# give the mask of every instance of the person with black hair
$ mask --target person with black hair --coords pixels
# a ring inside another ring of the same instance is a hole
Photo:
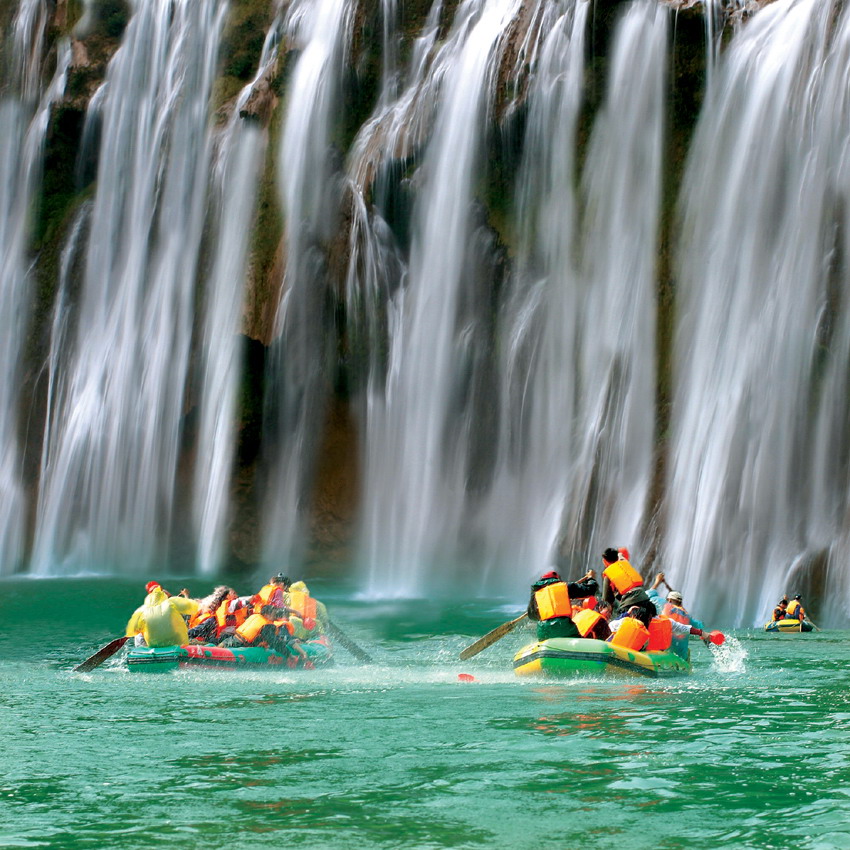
[[[648,629],[650,621],[656,616],[656,609],[643,586],[643,580],[625,558],[621,556],[617,549],[610,547],[603,550],[602,559],[605,566],[603,573],[609,580],[615,598],[614,613],[615,620],[625,617],[631,607],[636,606],[640,612],[638,618]]]
[[[278,608],[285,608],[285,595],[292,583],[291,579],[282,573],[278,573],[270,578],[268,583],[261,588],[253,598],[254,607],[253,609],[254,613],[260,613],[263,606],[268,605],[272,605]]]
[[[775,622],[782,620],[787,618],[787,614],[788,600],[783,597],[774,609],[772,619]]]
[[[595,571],[591,570],[577,581],[568,583],[564,581],[556,570],[552,569],[531,585],[531,594],[527,610],[529,619],[537,622],[537,633],[538,641],[556,637],[581,637],[572,619],[572,607],[571,600],[584,598],[595,595],[598,590],[598,584],[595,578]]]
[[[801,601],[803,597],[799,594],[794,596],[792,601],[788,603],[786,613],[787,618],[803,621],[807,618]]]

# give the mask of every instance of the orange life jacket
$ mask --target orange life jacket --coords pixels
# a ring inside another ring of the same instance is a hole
[[[268,625],[273,625],[278,633],[281,628],[285,628],[291,635],[295,629],[288,620],[282,619],[273,621],[261,614],[252,614],[243,624],[236,629],[236,635],[240,637],[246,644],[253,644],[256,640],[263,628]]]
[[[558,617],[570,617],[572,613],[572,607],[566,583],[561,581],[549,584],[535,591],[535,598],[538,610],[539,618],[542,621]]]
[[[303,619],[311,618],[315,621],[317,609],[316,600],[303,591],[289,591],[287,605],[301,614]]]
[[[689,626],[691,625],[691,619],[684,608],[674,605],[669,602],[666,602],[663,608],[662,615],[663,616]]]
[[[628,561],[622,560],[618,561],[606,567],[602,574],[607,578],[618,594],[622,596],[643,584],[643,580],[639,573],[634,569]]]
[[[612,637],[610,642],[619,646],[639,651],[644,647],[649,638],[649,630],[637,619],[630,617],[626,617]]]
[[[256,614],[261,613],[262,607],[268,604],[275,591],[282,588],[281,586],[273,583],[269,583],[261,588],[255,596],[259,599],[255,603],[252,611]]]
[[[663,607],[662,616],[691,627],[691,620],[685,609],[679,606],[674,605],[670,602],[666,602]],[[673,634],[671,642],[671,647],[676,654],[686,660],[689,658],[689,635]]]
[[[661,651],[669,649],[672,643],[672,631],[671,620],[666,617],[657,617],[650,620],[649,631],[649,642],[645,651]]]
[[[248,617],[249,610],[247,606],[241,605],[232,612],[229,612],[230,600],[224,599],[216,611],[216,617],[218,629],[221,630],[229,626],[234,626],[239,627],[245,622]]]
[[[246,644],[253,644],[263,627],[272,624],[272,621],[258,613],[254,613],[240,626],[236,630],[236,635],[242,639]]]
[[[194,628],[214,616],[213,612],[206,610],[202,611],[198,610],[195,614],[191,616],[188,622],[188,628]]]
[[[793,619],[804,619],[805,614],[801,603],[797,600],[793,600],[787,605],[786,617]]]
[[[601,613],[591,609],[583,609],[574,615],[573,621],[582,637],[586,637],[603,617]]]

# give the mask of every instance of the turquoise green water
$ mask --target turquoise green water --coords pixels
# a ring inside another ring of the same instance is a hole
[[[663,682],[631,677],[544,683],[513,677],[511,654],[532,636],[516,632],[469,662],[457,661],[458,650],[519,610],[479,602],[458,610],[420,603],[371,605],[322,594],[336,623],[375,657],[374,665],[359,666],[340,648],[334,669],[291,672],[184,672],[162,675],[128,674],[119,661],[84,676],[70,668],[118,633],[142,594],[136,583],[84,580],[0,582],[0,847],[101,848],[203,847],[414,848],[530,847],[535,848],[846,848],[850,846],[850,655],[845,631],[783,636],[743,631],[718,657],[696,641],[693,677]],[[461,672],[475,676],[471,684],[458,681]]]

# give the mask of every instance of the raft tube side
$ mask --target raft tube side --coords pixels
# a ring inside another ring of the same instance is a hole
[[[790,633],[811,632],[814,628],[812,624],[806,620],[802,621],[790,618],[777,621],[773,621],[769,622],[764,625],[764,631],[772,633]]]
[[[584,674],[598,675],[612,673],[616,675],[629,674],[658,678],[689,674],[691,670],[690,664],[670,650],[662,651],[640,652],[603,641],[581,638],[553,638],[528,645],[519,651],[514,658],[514,670],[517,676],[567,677]]]

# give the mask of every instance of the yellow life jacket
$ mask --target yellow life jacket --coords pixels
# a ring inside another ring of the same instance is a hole
[[[643,584],[643,580],[639,573],[635,570],[629,562],[624,560],[619,560],[614,563],[607,566],[603,573],[617,592],[622,596]]]
[[[573,621],[582,637],[586,637],[591,632],[595,626],[603,617],[601,613],[591,609],[582,609],[573,616]]]
[[[801,603],[796,599],[789,602],[786,611],[786,617],[794,619],[802,618],[800,617],[803,612]]]
[[[535,591],[535,598],[538,610],[539,618],[542,621],[558,617],[570,617],[572,613],[572,607],[566,582],[558,581],[547,585]]]

